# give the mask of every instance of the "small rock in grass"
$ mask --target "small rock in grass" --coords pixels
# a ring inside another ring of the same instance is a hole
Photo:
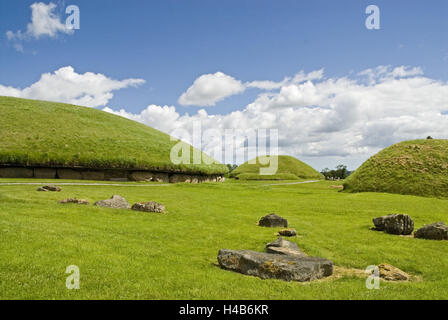
[[[443,222],[437,222],[432,224],[426,225],[419,229],[414,233],[414,237],[417,238],[433,240],[448,240],[448,226]]]
[[[72,203],[75,204],[87,205],[90,203],[86,200],[82,199],[71,198],[67,198],[69,199],[65,199],[58,202],[62,204]]]
[[[385,231],[386,233],[398,235],[407,235],[411,234],[414,229],[414,221],[406,214],[391,214],[393,215],[384,216],[372,219],[375,226],[374,230],[381,231]]]
[[[288,229],[283,229],[278,232],[279,234],[279,235],[288,237],[292,237],[297,235],[297,234],[296,230],[291,228],[286,228]]]
[[[130,209],[130,205],[126,200],[126,199],[118,195],[113,195],[110,199],[97,201],[94,205],[97,206],[109,208],[120,209]]]
[[[225,269],[248,275],[255,276],[265,279],[279,279],[289,281],[298,281],[302,282],[314,280],[329,276],[333,273],[333,263],[327,259],[315,257],[303,257],[265,253],[246,250],[235,250],[221,249],[218,254],[218,261],[220,266]]]
[[[411,279],[410,275],[401,270],[400,269],[393,266],[392,265],[383,263],[378,266],[380,275],[380,279],[381,278],[388,281],[407,281]]]
[[[266,249],[267,253],[280,254],[286,255],[301,256],[306,256],[298,247],[296,243],[286,240],[284,240],[281,236],[274,241],[266,245]]]
[[[37,191],[50,192],[48,191],[53,192],[59,192],[63,190],[60,187],[51,185],[46,185],[41,187],[40,186],[37,190]]]
[[[151,202],[137,203],[136,203],[132,206],[132,210],[147,212],[163,213],[166,211],[165,206],[159,203],[152,201]]]
[[[258,223],[259,226],[268,227],[286,227],[289,225],[288,224],[287,220],[273,213],[270,214],[265,216],[260,219]]]

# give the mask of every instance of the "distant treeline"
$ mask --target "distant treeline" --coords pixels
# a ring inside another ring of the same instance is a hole
[[[347,170],[347,166],[343,165],[338,165],[335,169],[331,170],[327,168],[323,169],[321,172],[324,176],[326,180],[335,180],[344,179],[348,177],[352,172]]]

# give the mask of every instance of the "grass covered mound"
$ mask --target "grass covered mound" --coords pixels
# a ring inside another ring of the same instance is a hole
[[[256,157],[256,164],[250,164],[251,161],[245,163],[235,169],[230,175],[231,178],[237,178],[241,180],[288,180],[311,179],[322,179],[323,177],[321,174],[308,165],[297,159],[290,156],[280,155],[278,158],[278,169],[275,175],[264,175],[260,174],[260,168],[268,168],[270,164],[264,165],[269,160],[267,156]]]
[[[347,179],[344,185],[344,189],[353,192],[382,192],[423,196],[438,197],[448,197],[448,140],[437,140],[430,139],[426,140],[418,140],[402,142],[391,146],[383,150],[369,159]]]
[[[95,109],[59,103],[21,99],[8,97],[0,97],[0,135],[1,139],[0,150],[0,164],[25,166],[68,167],[79,167],[101,169],[134,169],[201,174],[222,174],[228,171],[227,167],[216,162],[210,165],[204,163],[196,165],[190,164],[175,165],[170,160],[170,151],[177,141],[170,141],[170,136],[155,129],[128,119]],[[190,151],[191,159],[193,158],[193,147]],[[203,154],[203,160],[211,158]]]

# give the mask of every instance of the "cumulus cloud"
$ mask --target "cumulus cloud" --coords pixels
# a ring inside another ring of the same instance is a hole
[[[257,80],[244,83],[243,82],[221,72],[217,72],[214,74],[206,74],[202,75],[195,80],[192,86],[190,86],[186,92],[181,95],[178,101],[181,105],[188,106],[201,106],[199,107],[215,106],[217,102],[221,101],[230,96],[242,93],[248,88],[255,88],[268,91],[281,88],[291,84],[296,84],[312,80],[317,80],[323,78],[323,68],[309,73],[300,72],[293,77],[286,77],[281,81],[277,82],[268,80]]]
[[[230,96],[241,93],[245,90],[245,88],[241,81],[238,80],[221,72],[217,72],[213,74],[205,74],[196,79],[186,92],[181,95],[178,102],[182,105],[187,106],[193,105],[198,106],[215,106],[216,103]]]
[[[285,77],[282,81],[278,82],[271,81],[267,80],[261,80],[263,81],[258,80],[245,83],[245,86],[249,88],[256,88],[264,90],[272,90],[281,88],[289,84],[296,84],[312,80],[318,80],[323,78],[324,68],[319,70],[313,71],[309,73],[306,73],[302,71],[298,73],[293,77]]]
[[[59,69],[51,73],[42,74],[40,80],[30,86],[23,89],[0,85],[0,95],[43,100],[62,102],[91,107],[105,106],[113,96],[113,91],[133,86],[137,86],[146,82],[142,79],[134,79],[116,80],[109,78],[102,74],[89,72],[82,74],[76,73],[73,67],[67,66]]]
[[[424,138],[428,135],[439,138],[448,138],[448,83],[425,77],[420,68],[379,66],[373,69],[366,70],[353,77],[324,78],[321,70],[309,74],[301,73],[302,77],[288,79],[274,92],[263,92],[242,110],[220,115],[210,115],[203,109],[194,114],[179,114],[174,106],[150,106],[137,115],[122,111],[106,110],[141,122],[168,133],[180,128],[192,132],[193,123],[201,122],[203,131],[210,129],[221,130],[233,128],[247,132],[259,128],[268,128],[279,129],[279,153],[294,155],[309,161],[319,169],[329,165],[329,161],[335,164],[342,162],[354,168],[367,158],[381,149],[396,142],[409,139]],[[201,146],[205,152],[212,153],[216,145],[216,139],[204,140]],[[242,143],[238,148],[245,148]]]
[[[19,42],[23,40],[38,39],[43,36],[54,38],[60,33],[67,34],[71,34],[75,31],[73,29],[67,28],[65,24],[61,22],[60,17],[54,12],[56,5],[52,3],[47,4],[40,2],[38,3],[33,3],[30,7],[32,12],[31,15],[31,22],[27,26],[26,31],[23,32],[19,30],[15,32],[11,31],[7,31],[6,34],[8,40],[15,42],[14,47],[18,52],[23,52],[23,46]]]

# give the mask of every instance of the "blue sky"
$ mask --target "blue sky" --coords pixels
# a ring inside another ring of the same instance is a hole
[[[106,106],[114,110],[125,109],[128,113],[137,115],[149,105],[174,106],[179,115],[194,115],[202,106],[183,106],[177,100],[201,75],[221,72],[243,82],[259,80],[281,81],[286,77],[292,77],[302,70],[306,73],[324,68],[325,77],[335,79],[354,76],[360,71],[379,66],[401,66],[420,67],[426,78],[445,83],[448,79],[448,2],[443,0],[425,1],[359,1],[303,1],[295,0],[268,1],[264,0],[212,1],[193,1],[93,0],[53,1],[56,5],[55,13],[65,22],[65,7],[73,3],[81,9],[81,28],[72,34],[59,34],[54,37],[43,37],[21,41],[23,52],[16,51],[13,42],[6,37],[6,31],[26,30],[31,14],[30,6],[37,1],[2,1],[0,7],[0,85],[23,89],[38,81],[42,74],[54,72],[64,66],[72,66],[79,75],[88,72],[100,73],[112,79],[136,78],[145,80],[144,84],[114,91]],[[208,115],[224,115],[245,108],[264,92],[256,88],[249,88],[241,94],[230,95],[212,107],[206,107]],[[354,168],[371,153],[384,146],[379,145],[360,156],[336,159],[329,162],[317,161],[305,152],[293,151],[289,152],[307,158],[318,167],[327,164],[331,166],[346,159]],[[370,4],[376,4],[381,9],[381,30],[367,30],[364,24],[366,19],[365,8]]]

